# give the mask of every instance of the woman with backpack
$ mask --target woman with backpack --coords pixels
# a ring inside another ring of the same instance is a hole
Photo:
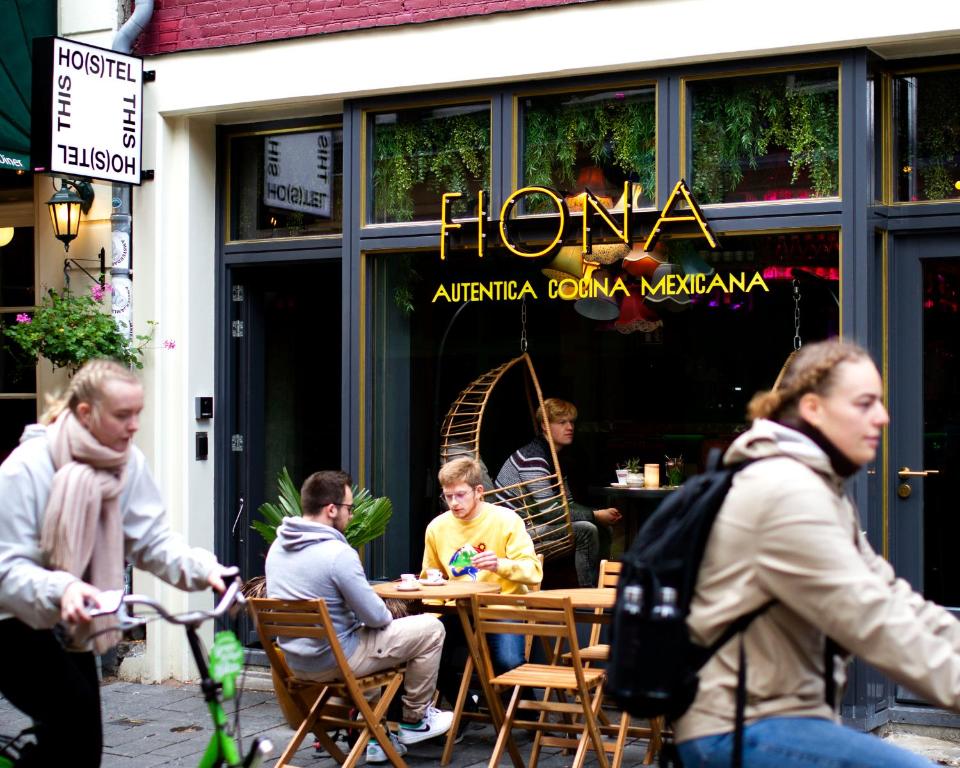
[[[692,705],[675,723],[676,743],[685,768],[722,768],[738,763],[751,768],[804,768],[829,765],[839,768],[888,768],[932,765],[922,757],[838,724],[835,704],[844,682],[843,659],[833,654],[833,642],[938,706],[960,711],[960,624],[946,611],[915,593],[869,545],[844,482],[875,457],[888,418],[880,375],[866,351],[853,344],[830,341],[803,346],[776,390],[757,394],[748,406],[753,426],[733,443],[723,460],[729,465],[752,461],[736,475],[709,535],[687,621],[693,640],[708,647],[736,618],[770,604],[744,631],[731,639],[701,668],[699,689]],[[735,712],[741,660],[745,671],[745,729],[735,751]],[[836,687],[826,685],[826,670],[833,665]]]

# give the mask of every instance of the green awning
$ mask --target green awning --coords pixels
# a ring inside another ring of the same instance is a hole
[[[0,0],[0,170],[30,170],[30,153],[32,45],[34,37],[55,35],[57,31],[57,0]]]

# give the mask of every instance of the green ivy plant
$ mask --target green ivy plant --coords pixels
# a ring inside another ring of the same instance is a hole
[[[489,192],[490,144],[490,113],[485,110],[433,119],[423,119],[421,115],[400,113],[396,122],[376,125],[373,138],[373,204],[375,221],[407,222],[414,218],[413,192],[417,185],[424,184],[439,197],[442,192],[460,192],[466,196],[479,186]],[[461,199],[453,204],[453,215],[463,215],[467,213],[465,200]]]
[[[348,542],[352,547],[357,548],[383,535],[391,517],[393,509],[391,500],[386,497],[373,497],[369,490],[353,485],[352,489],[353,493],[353,516],[344,533]],[[266,543],[270,544],[275,540],[277,529],[284,517],[302,517],[301,497],[289,474],[288,469],[284,466],[277,478],[278,488],[278,503],[266,502],[257,509],[262,519],[253,521],[252,526],[263,538]]]
[[[703,203],[723,202],[742,180],[745,168],[756,169],[759,161],[774,147],[784,147],[788,152],[792,183],[796,183],[801,173],[808,173],[814,197],[837,195],[839,166],[839,123],[838,92],[832,88],[818,88],[809,78],[773,76],[758,78],[742,78],[697,86],[692,110],[692,136],[693,158],[692,192]]]
[[[552,102],[535,104],[524,111],[524,180],[526,185],[554,187],[572,191],[580,168],[586,162],[605,168],[616,167],[627,178],[639,184],[647,197],[652,197],[655,189],[656,151],[655,109],[653,101],[637,100],[611,100],[597,102],[575,103]],[[532,213],[551,209],[548,200],[531,197],[526,202],[528,211]]]
[[[957,91],[957,73],[928,73],[920,78],[917,123],[917,146],[920,166],[921,194],[924,199],[930,200],[956,198],[958,193],[955,183],[960,174],[956,158],[960,155],[960,98]]]
[[[149,321],[149,332],[129,340],[119,331],[113,318],[102,306],[104,289],[97,285],[90,294],[75,294],[66,289],[60,292],[51,289],[32,313],[21,313],[16,316],[15,322],[7,324],[2,328],[8,347],[18,361],[27,366],[36,366],[41,357],[51,362],[54,368],[66,368],[72,373],[89,360],[95,358],[115,359],[125,365],[141,368],[144,350],[153,337],[156,323]]]

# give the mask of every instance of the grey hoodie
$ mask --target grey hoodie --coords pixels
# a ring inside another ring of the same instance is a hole
[[[266,557],[266,582],[268,597],[297,600],[321,598],[325,601],[345,655],[348,659],[357,647],[356,631],[364,625],[378,629],[389,624],[392,618],[384,603],[369,584],[357,553],[347,542],[343,534],[334,528],[303,518],[285,517]],[[291,667],[297,672],[321,672],[335,665],[328,643],[311,638],[280,639],[280,644]]]

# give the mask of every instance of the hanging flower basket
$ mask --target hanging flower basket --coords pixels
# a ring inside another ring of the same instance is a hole
[[[21,313],[2,329],[8,349],[22,365],[35,367],[43,357],[52,363],[53,368],[67,368],[72,374],[89,359],[100,358],[114,359],[125,365],[141,368],[144,349],[153,337],[156,323],[148,321],[149,332],[129,340],[121,333],[109,311],[104,311],[102,304],[104,295],[110,290],[95,284],[89,294],[74,294],[65,289],[61,293],[51,289],[32,313]]]

